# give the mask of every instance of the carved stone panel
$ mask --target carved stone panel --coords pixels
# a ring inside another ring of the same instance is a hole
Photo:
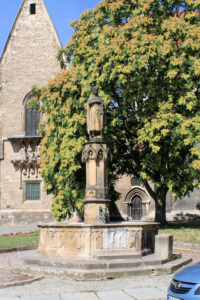
[[[88,143],[84,145],[84,148],[82,154],[82,160],[83,162],[87,162],[89,160],[94,160],[99,161],[103,159],[106,161],[108,158],[109,150],[106,144],[104,143],[98,144],[100,143],[94,143],[92,144]]]
[[[130,230],[128,234],[127,243],[128,250],[129,249],[133,249],[139,251],[137,250],[141,250],[141,230]]]
[[[127,231],[126,229],[122,230],[114,230],[110,229],[108,230],[104,230],[103,233],[103,249],[126,249],[127,245]]]
[[[100,230],[94,230],[93,232],[92,230],[91,237],[91,244],[92,252],[95,252],[97,250],[101,250],[103,247],[103,242],[102,231]]]

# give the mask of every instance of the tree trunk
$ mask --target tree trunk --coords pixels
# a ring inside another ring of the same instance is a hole
[[[167,223],[166,218],[166,199],[167,191],[162,191],[162,192],[159,198],[155,199],[155,221],[161,223],[159,224],[163,225]]]
[[[166,198],[168,190],[168,189],[163,183],[162,186],[159,190],[156,190],[154,191],[147,181],[143,181],[145,187],[152,198],[154,199],[155,203],[155,221],[161,223],[159,224],[163,225],[167,223],[166,218]]]

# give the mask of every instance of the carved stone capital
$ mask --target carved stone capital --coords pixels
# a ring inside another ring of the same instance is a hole
[[[102,160],[106,161],[108,160],[109,150],[106,143],[99,143],[101,144],[96,143],[92,144],[88,143],[89,144],[85,144],[82,154],[82,160],[83,162],[87,162],[89,160],[95,160],[97,161]]]

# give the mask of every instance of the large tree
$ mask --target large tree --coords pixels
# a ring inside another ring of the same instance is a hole
[[[156,220],[165,223],[166,194],[170,189],[176,197],[182,197],[199,184],[200,174],[200,151],[198,146],[200,141],[200,9],[200,0],[103,0],[92,10],[87,11],[81,15],[80,19],[72,23],[75,32],[65,49],[60,50],[59,57],[62,67],[67,59],[70,67],[57,76],[47,87],[38,92],[46,118],[42,131],[44,135],[42,143],[42,172],[46,185],[47,191],[54,194],[52,210],[58,219],[63,219],[69,210],[81,209],[84,196],[84,168],[81,162],[81,155],[83,143],[87,140],[86,133],[86,102],[91,92],[92,86],[97,85],[100,89],[100,95],[104,101],[107,115],[105,132],[113,151],[113,160],[109,172],[116,175],[126,174],[135,176],[140,179],[155,202],[156,206]]]

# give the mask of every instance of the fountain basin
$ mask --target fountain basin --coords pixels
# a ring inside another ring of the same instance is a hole
[[[39,224],[39,246],[38,250],[43,256],[66,258],[80,258],[84,259],[92,258],[96,258],[97,253],[104,251],[112,252],[113,251],[126,251],[140,255],[146,251],[154,252],[155,236],[158,232],[158,227],[159,223],[153,222],[124,222],[104,224],[66,223]]]

